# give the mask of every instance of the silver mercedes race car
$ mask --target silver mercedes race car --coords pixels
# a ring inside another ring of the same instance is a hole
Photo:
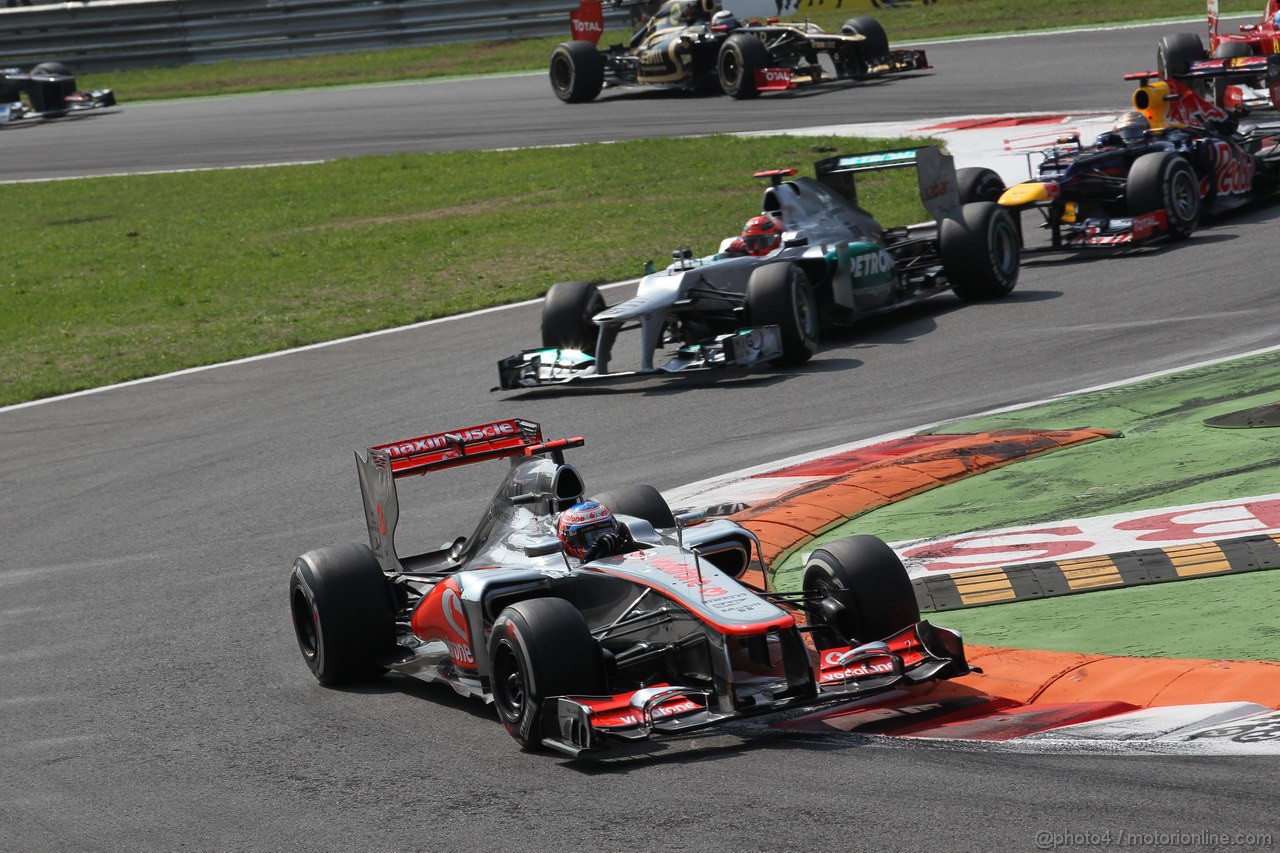
[[[767,577],[755,535],[729,519],[706,520],[703,511],[675,514],[653,487],[633,485],[584,500],[585,484],[563,452],[584,442],[580,437],[544,442],[539,425],[518,418],[375,446],[356,457],[370,543],[323,548],[299,556],[290,572],[289,599],[296,638],[306,665],[323,685],[341,685],[368,679],[388,670],[450,686],[460,694],[492,702],[506,730],[525,747],[548,747],[576,758],[618,744],[776,712],[814,709],[895,688],[905,689],[970,672],[958,633],[921,621],[912,585],[897,555],[878,538],[857,535],[827,544],[811,553],[800,592],[784,593],[753,584],[746,577]],[[473,534],[416,557],[398,555],[395,540],[400,507],[396,481],[482,460],[511,460]]]
[[[972,196],[971,176],[987,170],[955,170],[952,158],[935,147],[842,155],[815,163],[816,178],[800,177],[791,169],[758,172],[755,177],[767,179],[758,223],[761,237],[774,236],[773,243],[750,245],[753,235],[725,239],[717,253],[699,258],[684,248],[673,253],[675,261],[663,271],[647,270],[633,298],[609,307],[596,286],[586,282],[557,282],[545,296],[541,320],[542,344],[499,361],[499,388],[520,389],[578,381],[771,363],[782,367],[803,364],[816,352],[821,327],[842,327],[950,290],[965,301],[1001,298],[1015,289],[1020,267],[1020,233],[1011,215],[990,201],[965,202]],[[855,175],[863,171],[916,167],[922,203],[933,220],[907,226],[886,229],[859,205]],[[614,370],[613,343],[621,331],[640,330],[639,370]],[[658,349],[672,348],[664,363],[655,362]]]

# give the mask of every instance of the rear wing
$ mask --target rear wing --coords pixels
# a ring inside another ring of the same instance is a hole
[[[568,448],[581,446],[586,442],[580,437],[544,441],[539,423],[514,418],[370,447],[364,455],[357,451],[355,455],[371,548],[385,571],[394,572],[404,570],[394,547],[394,535],[399,516],[398,496],[395,481],[402,478],[489,460],[547,454],[563,465],[563,451]]]
[[[1191,61],[1185,71],[1167,76],[1179,80],[1198,79],[1225,79],[1229,82],[1233,80],[1241,81],[1254,78],[1273,79],[1280,74],[1280,54],[1268,54],[1220,58],[1209,58]],[[1140,79],[1160,76],[1153,71],[1125,75],[1125,79]]]
[[[855,174],[862,172],[916,167],[921,201],[934,220],[940,220],[960,205],[953,157],[936,145],[917,148],[839,155],[815,162],[815,171],[818,181],[858,205]]]

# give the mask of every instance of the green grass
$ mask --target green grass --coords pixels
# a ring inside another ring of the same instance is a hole
[[[464,75],[544,70],[552,47],[567,35],[538,39],[430,46],[253,62],[234,61],[172,68],[130,70],[81,75],[80,88],[114,88],[123,104],[139,101],[322,86],[426,79]],[[1024,0],[942,0],[935,5],[898,9],[872,10],[869,0],[847,0],[839,10],[831,0],[815,0],[820,6],[801,0],[801,15],[788,14],[784,20],[806,18],[832,31],[849,17],[873,14],[883,24],[893,45],[972,34],[1022,31],[1184,17],[1204,19],[1204,0],[1059,0],[1049,4]],[[1262,0],[1221,0],[1222,15],[1262,15]],[[623,42],[628,32],[610,31],[600,44]],[[1187,28],[1203,32],[1203,22]]]
[[[573,278],[601,282],[637,276],[648,258],[664,265],[677,245],[708,253],[759,209],[760,186],[748,177],[757,169],[788,165],[811,172],[811,161],[832,153],[901,147],[909,141],[793,137],[741,138],[724,136],[515,151],[403,155],[342,160],[310,166],[100,178],[54,183],[0,185],[0,206],[30,212],[10,223],[0,275],[0,405],[18,402],[536,297],[556,280]],[[912,169],[865,176],[859,183],[861,201],[887,225],[923,220]],[[664,164],[657,184],[652,163]]]
[[[1280,660],[1280,630],[1273,615],[1280,606],[1280,585],[1274,571],[1246,573],[1113,590],[1095,590],[1085,594],[938,613],[927,617],[936,623],[960,630],[969,642],[1015,648],[1135,656],[1248,660]]]

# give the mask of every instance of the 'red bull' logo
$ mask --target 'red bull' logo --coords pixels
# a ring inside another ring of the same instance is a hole
[[[600,0],[581,0],[579,8],[569,13],[572,37],[575,40],[589,41],[593,44],[597,44],[604,30],[602,7]]]
[[[1242,195],[1251,191],[1256,167],[1253,157],[1246,152],[1240,151],[1224,141],[1213,142],[1211,150],[1214,169],[1215,190],[1218,195]]]

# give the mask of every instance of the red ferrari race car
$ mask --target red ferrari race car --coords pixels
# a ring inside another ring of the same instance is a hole
[[[801,592],[784,593],[748,584],[743,574],[763,566],[757,537],[730,519],[707,520],[703,511],[675,513],[649,485],[617,489],[586,500],[583,478],[564,458],[564,450],[584,444],[580,437],[545,442],[538,424],[514,418],[372,447],[356,456],[370,542],[312,550],[295,560],[288,585],[296,639],[307,666],[323,685],[342,685],[391,671],[450,686],[459,693],[493,703],[506,730],[525,747],[547,747],[577,758],[621,742],[688,731],[746,717],[816,707],[970,672],[959,633],[921,621],[911,582],[895,552],[874,536],[851,536],[817,548],[808,559]],[[473,534],[418,556],[400,556],[394,546],[399,512],[398,480],[477,462],[511,460]]]
[[[1201,87],[1201,93],[1211,97],[1221,106],[1229,108],[1267,109],[1280,107],[1280,79],[1268,72],[1268,65],[1253,58],[1280,54],[1280,0],[1267,0],[1263,18],[1257,23],[1241,25],[1237,33],[1220,33],[1218,0],[1208,0],[1209,47],[1207,51],[1199,34],[1191,32],[1175,33],[1161,38],[1157,53],[1158,67],[1163,77],[1177,77],[1193,81],[1217,68],[1256,68],[1256,75],[1237,75],[1235,79]]]
[[[19,68],[0,68],[0,125],[23,118],[57,118],[73,113],[114,106],[116,102],[113,91],[109,89],[81,92],[76,89],[76,80],[61,62],[44,62],[26,71]]]

